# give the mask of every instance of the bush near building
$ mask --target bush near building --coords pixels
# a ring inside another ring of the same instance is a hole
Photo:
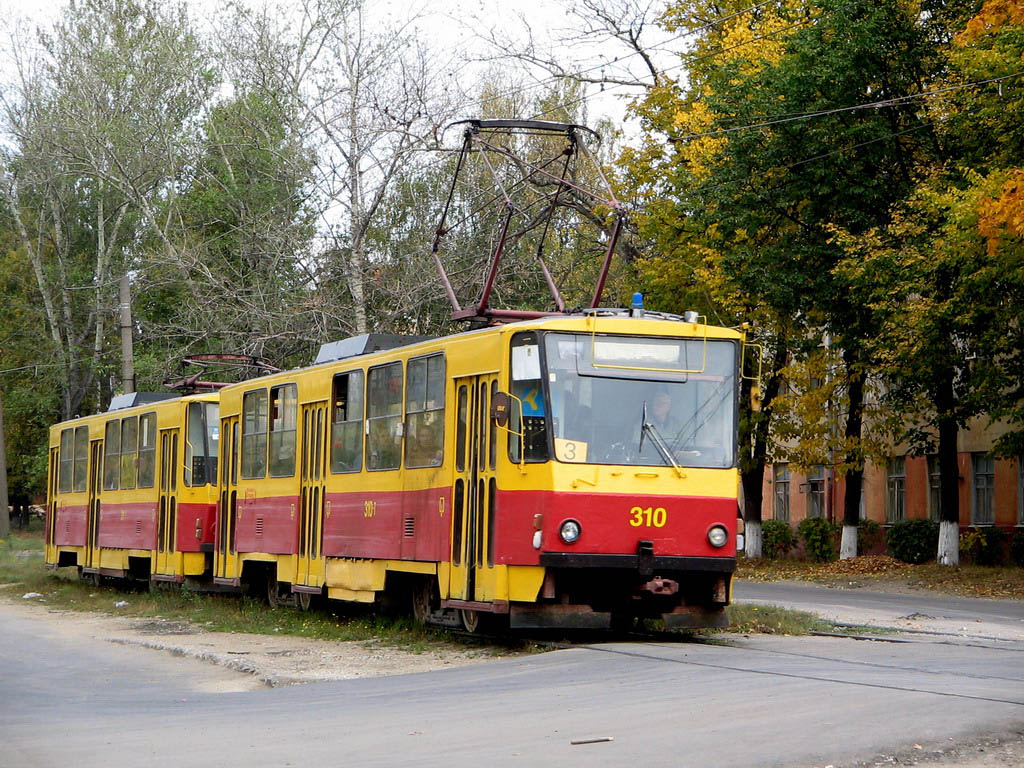
[[[990,566],[1003,564],[1006,560],[1006,553],[1007,534],[998,527],[973,527],[960,534],[959,545],[961,556],[972,564]]]
[[[913,564],[920,564],[934,558],[937,552],[939,529],[938,523],[928,519],[912,519],[898,522],[889,528],[887,536],[887,543],[890,554],[901,561]]]
[[[1015,534],[1011,544],[1010,551],[1011,559],[1013,563],[1020,567],[1024,567],[1024,529],[1018,529]]]
[[[767,520],[762,525],[762,553],[765,558],[774,559],[785,557],[792,550],[796,543],[792,528],[787,523],[776,520]]]
[[[823,518],[819,517],[808,517],[800,522],[796,531],[797,536],[801,541],[808,557],[816,562],[826,562],[836,559],[838,552],[837,543],[839,527]]]

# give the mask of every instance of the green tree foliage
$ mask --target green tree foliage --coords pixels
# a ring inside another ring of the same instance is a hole
[[[279,362],[303,362],[316,340],[317,316],[307,288],[314,226],[305,196],[311,173],[312,156],[287,130],[290,116],[282,111],[282,101],[260,94],[242,94],[214,106],[206,119],[198,147],[198,157],[187,186],[174,200],[175,226],[167,231],[179,256],[175,263],[166,263],[154,252],[137,307],[144,334],[155,342],[166,360],[190,352],[235,352],[270,358]]]
[[[889,225],[856,237],[845,234],[840,238],[849,256],[843,269],[884,320],[876,340],[880,370],[889,385],[886,398],[909,428],[895,433],[919,453],[939,451],[941,519],[952,527],[959,523],[957,452],[957,434],[972,417],[983,414],[1006,421],[1011,428],[997,442],[998,454],[1018,454],[1024,445],[1024,335],[1019,322],[1024,293],[1024,196],[1022,190],[1024,151],[1024,99],[1019,82],[1024,44],[1024,20],[1016,3],[986,2],[975,16],[955,18],[946,71],[932,86],[940,95],[925,102],[937,149],[937,164],[921,171],[916,186],[896,207]],[[939,561],[950,565],[958,562],[956,530],[942,540]]]
[[[4,202],[32,270],[45,315],[48,348],[39,349],[42,364],[56,363],[62,370],[60,415],[64,418],[92,408],[109,397],[111,315],[116,310],[117,278],[138,266],[136,249],[145,238],[157,237],[167,258],[173,256],[162,219],[155,212],[173,198],[182,178],[195,115],[207,97],[212,76],[182,7],[139,0],[87,0],[69,6],[51,31],[20,39],[17,53],[21,79],[5,102],[5,124],[12,139],[4,159]]]
[[[913,8],[897,0],[875,3],[824,0],[812,3],[781,3],[765,6],[673,3],[665,19],[671,31],[689,31],[698,38],[694,51],[683,57],[688,90],[673,83],[652,89],[637,109],[650,133],[642,147],[624,158],[647,198],[659,197],[646,220],[658,243],[677,242],[660,260],[679,261],[685,283],[715,286],[719,297],[730,297],[734,313],[760,318],[773,330],[766,334],[779,362],[811,356],[825,337],[837,351],[833,390],[801,419],[819,430],[824,460],[846,476],[848,524],[855,527],[865,454],[864,411],[877,317],[839,268],[846,254],[833,234],[838,229],[858,235],[889,221],[891,207],[913,189],[917,166],[929,164],[932,152],[926,125],[912,103],[938,59],[936,41],[928,37]],[[885,109],[848,109],[872,100],[888,102]],[[709,275],[711,280],[686,279],[686,273]],[[751,482],[763,461],[752,461]],[[809,431],[799,422],[794,431]]]

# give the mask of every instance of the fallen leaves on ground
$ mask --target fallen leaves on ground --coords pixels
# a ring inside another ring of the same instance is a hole
[[[737,578],[757,582],[796,580],[848,588],[868,587],[890,591],[927,590],[970,597],[1024,600],[1024,569],[1017,567],[992,567],[969,565],[955,567],[941,566],[933,562],[920,565],[907,564],[886,555],[867,555],[851,559],[820,563],[791,559],[770,560],[766,559],[750,560],[741,557],[738,563]]]

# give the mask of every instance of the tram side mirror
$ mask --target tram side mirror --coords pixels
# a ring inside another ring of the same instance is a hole
[[[760,387],[755,381],[750,388],[750,402],[751,410],[755,412],[761,411],[762,407],[762,396]]]
[[[505,427],[509,421],[510,405],[510,398],[508,394],[503,392],[495,392],[492,397],[491,402],[491,418],[496,422],[498,426]]]

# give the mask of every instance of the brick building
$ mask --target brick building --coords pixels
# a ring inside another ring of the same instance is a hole
[[[960,432],[958,445],[960,526],[995,525],[1005,528],[1024,526],[1024,462],[1019,458],[995,460],[988,453],[1003,430],[999,425],[989,427],[986,421],[978,419]],[[887,460],[869,462],[865,469],[860,515],[884,525],[915,518],[938,518],[938,469],[936,456],[909,457],[898,445]],[[844,480],[836,478],[831,466],[819,465],[806,472],[799,472],[784,462],[766,467],[762,519],[786,520],[794,527],[807,516],[820,516],[842,523]]]

